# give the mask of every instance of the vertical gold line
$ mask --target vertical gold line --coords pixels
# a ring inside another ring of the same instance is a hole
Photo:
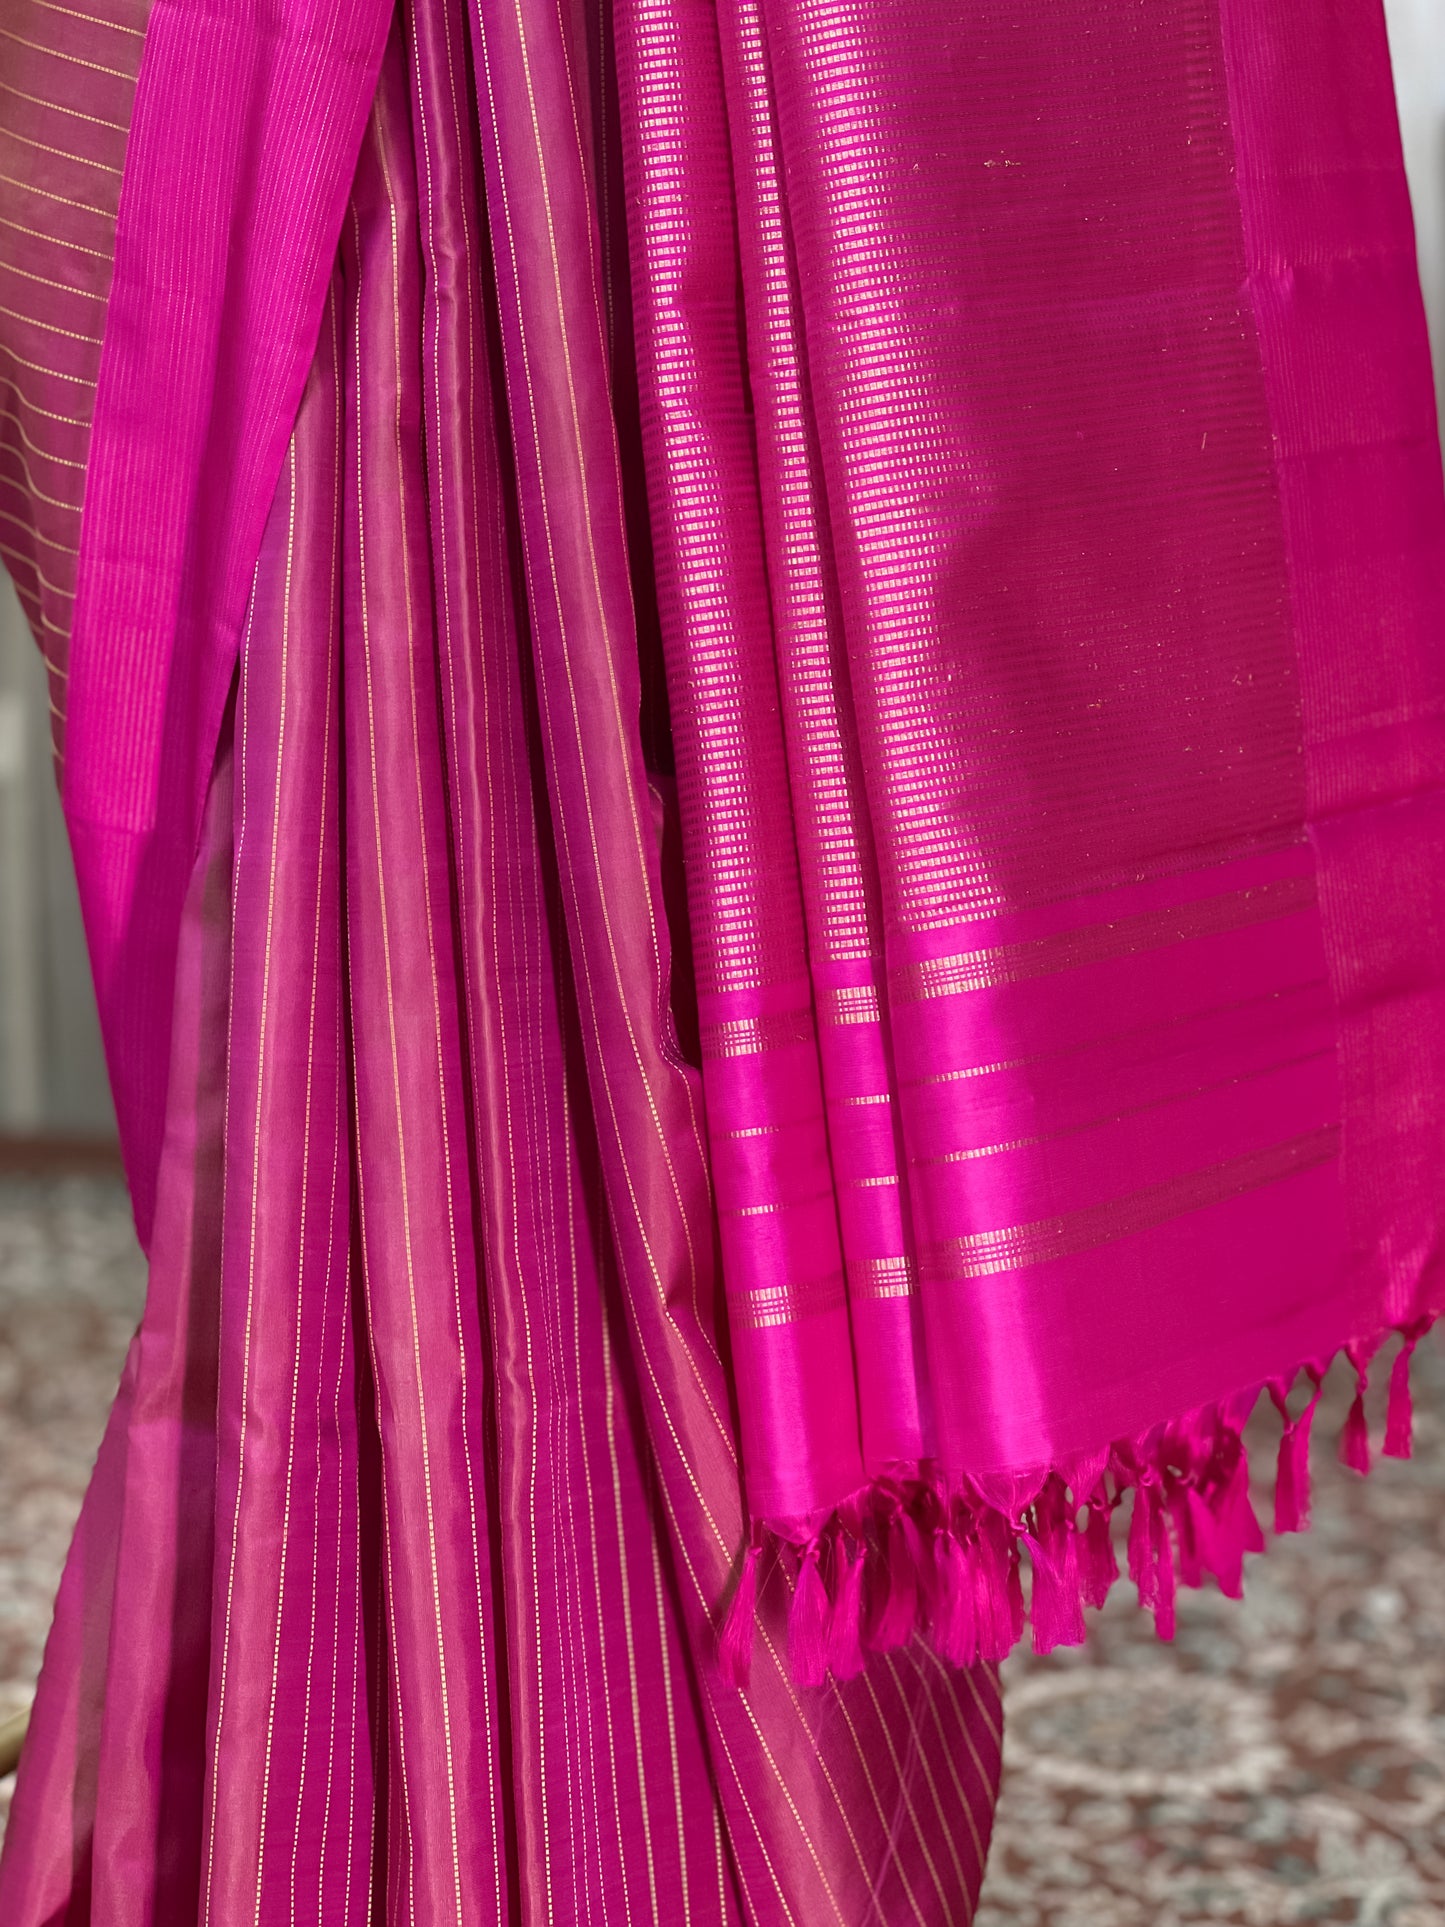
[[[347,1828],[344,1882],[345,1909],[350,1915],[357,1816],[356,1808],[357,1704],[361,1695],[363,1624],[362,1552],[360,1522],[360,1457],[358,1448],[356,1468],[355,1545],[355,1608],[352,1618],[352,1644],[347,1769]],[[343,1455],[338,1448],[338,1563],[337,1570],[338,1604],[341,1572],[342,1512],[345,1472]],[[344,1301],[350,1306],[352,1258],[349,1223],[343,1278]],[[337,1362],[337,1417],[345,1364],[345,1330]],[[334,1746],[334,1737],[329,1765],[325,1819],[329,1822]],[[338,1651],[333,1674],[334,1682],[341,1666]],[[375,1787],[373,1775],[372,1796],[373,1817],[375,1806]],[[374,1816],[367,1833],[374,1834]],[[324,1883],[324,1854],[321,1877]],[[353,1349],[354,1363],[358,1351]]]
[[[664,1581],[655,1526],[650,1535],[663,1685],[664,1706],[668,1735],[674,1798],[674,1809],[680,1866],[680,1882],[682,1897],[683,1927],[691,1927],[690,1901],[688,1887],[686,1828],[681,1784],[673,1700]]]
[[[258,1030],[250,1195],[246,1303],[242,1340],[242,1379],[237,1451],[237,1483],[230,1530],[230,1552],[223,1622],[215,1730],[212,1747],[213,1794],[208,1822],[206,1889],[203,1918],[209,1922],[214,1878],[214,1861],[221,1747],[227,1702],[228,1669],[240,1522],[244,1492],[255,1282],[260,1159],[269,1019],[269,998],[279,833],[280,800],[286,745],[287,690],[286,685],[289,639],[289,596],[283,607],[275,782],[273,789],[266,920]],[[294,462],[290,475],[288,546],[294,539]],[[251,587],[253,606],[260,572],[259,559]],[[239,847],[236,873],[239,877]]]
[[[479,1654],[484,1677],[491,1679],[485,1605],[482,1589],[482,1561],[477,1529],[478,1511],[471,1441],[465,1421],[469,1407],[465,1346],[461,1345],[461,1399],[463,1414],[463,1457],[466,1473],[476,1595]],[[457,708],[456,669],[448,562],[446,464],[439,458],[436,467],[442,554],[442,617],[447,642],[446,671],[451,700],[446,722],[453,747],[453,779],[460,783],[461,761],[455,746]],[[492,1722],[489,1713],[483,1723],[487,1784],[487,1814],[497,1918],[502,1919],[504,1861],[498,1844],[496,1781]],[[466,310],[468,424],[475,401],[473,285],[473,245],[464,194],[458,200],[463,242],[463,285]],[[420,122],[428,191],[429,221],[434,225],[435,198],[431,172],[431,137],[422,66],[418,61],[415,71],[421,104]],[[461,111],[453,62],[451,34],[442,22],[453,125],[458,131],[457,164],[460,174],[467,161],[460,142]],[[464,903],[469,895],[464,812],[458,811],[452,828],[457,839],[459,891]],[[461,437],[471,481],[474,550],[480,551],[480,538],[476,518],[477,490],[473,433]],[[469,945],[461,943],[463,1009],[462,1022],[470,1026],[473,1003]],[[433,341],[435,366],[440,371],[442,362],[441,303],[436,299]],[[444,446],[439,371],[435,384],[436,446]],[[485,1255],[478,1249],[475,1255],[478,1286],[484,1289]],[[482,677],[483,731],[486,726],[487,691]],[[478,583],[477,607],[484,606]]]
[[[335,547],[331,559],[332,593],[327,612],[327,649],[323,685],[325,695],[316,864],[316,902],[313,944],[311,1019],[308,1041],[306,1096],[306,1131],[309,1144],[311,1096],[315,1045],[315,1012],[320,969],[320,943],[325,885],[325,861],[331,763],[331,689],[335,642],[334,619]],[[334,1117],[332,1137],[332,1166],[326,1223],[327,1245],[317,1360],[314,1423],[316,1468],[313,1492],[313,1531],[320,1523],[322,1365],[330,1322],[336,1195],[340,1156],[339,1120]],[[293,1835],[290,1889],[290,1927],[296,1927],[297,1882],[300,1834],[299,1817],[305,1795],[308,1770],[319,1575],[319,1545],[313,1547],[305,1695],[306,1713],[302,1728],[297,1800],[298,1823]],[[303,1174],[303,1223],[298,1266],[299,1277],[305,1250],[305,1182]],[[327,314],[330,320],[334,310],[334,292],[328,287]],[[298,1311],[297,1354],[299,1371],[301,1323]],[[333,494],[340,478],[333,466]]]
[[[716,1864],[720,1927],[728,1927],[727,1893],[721,1806],[720,1796],[714,1785],[712,1814]]]
[[[271,1686],[267,1714],[257,1846],[255,1927],[260,1926],[275,1710],[278,1689],[289,1544],[297,1405],[299,1393],[303,1310],[302,1299],[310,1170],[310,1135],[321,905],[318,849],[318,874],[309,1011],[300,1190],[300,1221],[297,1261],[297,1288],[281,1538],[276,1586],[276,1607]],[[297,487],[296,441],[294,429],[288,448],[289,487],[287,554],[283,593],[282,694],[286,701],[294,560]],[[281,785],[278,775],[273,836],[278,847],[280,838]],[[324,798],[325,755],[323,751],[322,792]]]
[[[564,1397],[557,1399],[558,1464],[562,1469],[562,1491],[558,1514],[558,1536],[564,1547],[569,1584],[566,1597],[567,1669],[574,1709],[568,1732],[569,1742],[575,1739],[575,1767],[569,1751],[569,1768],[575,1769],[578,1824],[583,1831],[582,1849],[578,1857],[584,1894],[589,1863],[584,1840],[587,1784],[596,1792],[590,1707],[584,1734],[580,1683],[586,1676],[586,1644],[575,1494],[577,1464],[586,1448],[584,1407],[568,1408]],[[576,1351],[579,1314],[576,1254],[563,1249],[562,1238],[570,1222],[572,1207],[572,1178],[568,1140],[563,1131],[549,1160],[548,1208],[556,1249],[554,1272],[559,1281],[570,1272],[572,1348]],[[565,1396],[569,1337],[560,1300],[552,1299],[552,1329],[555,1340],[554,1381]],[[542,990],[542,972],[538,971],[538,995]],[[562,1116],[568,1117],[564,1098]]]
[[[414,1851],[405,1737],[405,1709],[402,1691],[396,1631],[395,1567],[390,1522],[390,1486],[386,1457],[382,1375],[377,1354],[365,1194],[365,1169],[361,1140],[361,1104],[355,1105],[357,1200],[361,1224],[361,1270],[367,1310],[367,1334],[377,1409],[376,1418],[382,1461],[382,1533],[385,1570],[384,1609],[391,1639],[391,1669],[397,1727],[397,1777],[400,1783],[409,1864]],[[382,886],[382,928],[387,966],[388,1006],[393,1025],[393,1064],[395,1068],[395,1044],[381,852],[369,646],[370,628],[365,556],[365,504],[362,471],[361,280],[362,256],[360,222],[353,203],[358,286],[354,331],[353,354],[356,401],[356,456],[358,579],[371,758],[370,776],[379,881]],[[374,1876],[374,1827],[368,1842],[368,1893]],[[407,1210],[404,1182],[402,1196],[404,1218]]]
[[[613,1489],[625,1648],[627,1659],[640,1808],[650,1898],[654,1927],[660,1927],[656,1878],[646,1780],[627,1555],[627,1540],[616,1443],[614,1370],[610,1335],[605,1320],[601,1331],[605,1382],[605,1422]]]
[[[324,1912],[326,1862],[336,1755],[336,1714],[341,1662],[339,1614],[342,1582],[345,1467],[341,1438],[340,1407],[350,1306],[350,1186],[346,1187],[348,1228],[343,1269],[343,1300],[339,1326],[332,1423],[337,1455],[337,1489],[335,1559],[336,1632],[332,1644],[332,1671],[327,1770],[318,1858],[317,1911]],[[326,319],[330,330],[333,389],[332,482],[332,516],[326,697],[329,734],[333,711],[341,735],[338,582],[341,542],[344,387],[334,273],[328,289]],[[333,1193],[328,1238],[328,1290],[336,1231],[336,1185],[346,1133],[343,1111],[343,993],[338,957],[337,998],[334,1041],[337,1050],[333,1095]],[[354,1647],[349,1809],[345,1906],[350,1911],[350,1858],[354,1835],[354,1744],[356,1651]],[[321,1421],[321,1367],[328,1325],[323,1312],[323,1340],[318,1362],[317,1409],[317,1484],[316,1517],[320,1521]],[[344,903],[338,892],[337,919],[344,917]],[[337,757],[338,827],[341,771]],[[360,1587],[359,1547],[356,1584]],[[337,866],[342,860],[338,837]]]
[[[602,1671],[603,1692],[602,1697],[607,1737],[613,1809],[620,1813],[616,1740],[612,1712],[612,1696],[607,1664],[608,1648],[602,1604],[603,1595],[596,1507],[589,1453],[584,1442],[582,1461],[587,1505],[593,1578],[593,1595],[596,1602],[599,1660]],[[616,1837],[625,1921],[629,1927],[632,1921],[628,1866],[619,1831]],[[576,1381],[579,1410],[583,1402],[580,1344],[576,1356]],[[603,1328],[605,1332],[606,1309],[603,1305]],[[602,1872],[599,1842],[599,1878]],[[564,1113],[571,1122],[569,1110]],[[572,1222],[569,1209],[569,1228]]]
[[[317,1915],[323,1917],[326,1861],[336,1752],[338,1695],[341,1651],[340,1613],[344,1503],[343,1455],[341,1451],[339,1411],[345,1348],[343,1331],[340,1337],[333,1410],[338,1469],[336,1516],[334,1635],[332,1641],[330,1709],[327,1727],[327,1764],[317,1862]],[[318,1556],[313,1565],[312,1614],[312,1648],[314,1652],[319,1563],[319,1531],[321,1518],[322,1422],[322,1382],[321,1365],[330,1328],[330,1290],[335,1252],[336,1186],[339,1175],[343,1125],[340,1113],[341,1064],[338,1055],[333,1092],[333,1176],[331,1210],[328,1232],[327,1295],[323,1303],[322,1342],[318,1358],[316,1414],[317,1463],[314,1504],[318,1543]],[[310,1697],[311,1657],[308,1653],[308,1710],[306,1736],[303,1745],[299,1814],[305,1789],[311,1712]],[[297,1860],[293,1851],[292,1889],[293,1893],[292,1927],[295,1923]],[[340,1323],[344,1326],[347,1300],[343,1299]]]
[[[458,1927],[462,1927],[462,1888],[449,1685],[441,1604],[428,1426],[416,1295],[407,1161],[384,876],[371,673],[369,627],[364,625],[368,712],[370,724],[373,808],[378,861],[378,881],[387,993],[402,1210],[429,1551],[435,1621],[455,1905]],[[406,500],[401,410],[402,382],[399,301],[399,244],[396,204],[380,122],[374,124],[378,158],[387,197],[391,261],[395,410],[394,426],[409,677],[412,682],[413,750],[417,761],[414,667],[413,602],[406,534]],[[425,816],[418,822],[425,868]],[[418,766],[418,805],[421,810],[420,771]],[[423,876],[423,895],[427,898],[427,879]]]

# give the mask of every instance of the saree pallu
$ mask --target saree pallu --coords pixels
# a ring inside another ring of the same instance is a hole
[[[30,1],[2,32],[5,550],[50,667],[61,776],[150,1292],[64,1578],[0,1874],[6,1921],[959,1920],[977,1899],[1000,1760],[996,1663],[1021,1635],[1068,1644],[1126,1564],[1166,1635],[1180,1582],[1238,1588],[1258,1546],[1241,1426],[1263,1391],[1282,1413],[1275,1528],[1304,1523],[1314,1394],[1342,1347],[1360,1376],[1341,1450],[1367,1466],[1366,1385],[1393,1332],[1385,1450],[1409,1451],[1408,1355],[1441,1305],[1445,881],[1445,499],[1382,22],[1370,0],[1075,1],[1030,13],[972,0],[632,0],[594,11],[514,0],[122,6],[101,20]]]

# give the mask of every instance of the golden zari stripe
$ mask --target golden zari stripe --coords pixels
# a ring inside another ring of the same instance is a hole
[[[1082,1210],[1011,1227],[965,1235],[926,1247],[922,1256],[922,1275],[931,1282],[948,1282],[1024,1268],[1080,1253],[1326,1162],[1339,1148],[1339,1126],[1334,1124]]]
[[[1311,908],[1316,902],[1316,879],[1310,873],[1104,923],[1087,925],[1043,938],[1007,943],[916,963],[894,972],[890,992],[897,1001],[913,1001],[974,991],[1029,979],[1286,917]]]
[[[811,1009],[803,1008],[790,1011],[726,1020],[704,1026],[700,1034],[704,1056],[713,1058],[751,1055],[813,1042],[814,1034]]]
[[[850,1259],[847,1265],[847,1278],[850,1298],[862,1300],[883,1300],[911,1297],[917,1294],[917,1267],[912,1257],[905,1255]]]
[[[820,1014],[825,1021],[843,1025],[870,1023],[882,1021],[878,990],[872,984],[821,990],[818,994]]]
[[[845,1294],[841,1274],[836,1272],[819,1279],[796,1284],[774,1285],[728,1294],[728,1320],[734,1328],[755,1329],[777,1326],[844,1308]]]

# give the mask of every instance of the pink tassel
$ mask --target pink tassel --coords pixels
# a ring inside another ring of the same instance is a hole
[[[1052,1475],[1039,1491],[1032,1509],[1034,1534],[1024,1533],[1031,1554],[1033,1577],[1030,1616],[1032,1621],[1034,1651],[1043,1654],[1059,1646],[1082,1644],[1085,1636],[1075,1534],[1071,1528],[1071,1510],[1067,1490],[1060,1476]]]
[[[740,1570],[737,1587],[719,1631],[717,1647],[717,1663],[720,1676],[727,1685],[741,1689],[748,1685],[755,1629],[758,1571],[761,1549],[755,1542],[747,1548]]]
[[[900,1504],[892,1515],[887,1532],[887,1593],[867,1642],[876,1650],[888,1651],[905,1644],[911,1636],[919,1616],[918,1565],[921,1546],[916,1526]]]
[[[1214,1503],[1208,1562],[1224,1596],[1237,1599],[1243,1596],[1243,1554],[1264,1551],[1264,1540],[1250,1497],[1248,1460],[1240,1441],[1236,1438],[1232,1468]]]
[[[1205,1499],[1194,1485],[1178,1488],[1171,1502],[1171,1513],[1174,1521],[1179,1557],[1179,1577],[1185,1586],[1195,1590],[1202,1585],[1205,1572],[1214,1570],[1214,1521]]]
[[[1141,1483],[1134,1487],[1127,1543],[1127,1560],[1129,1575],[1137,1590],[1140,1606],[1147,1607],[1153,1606],[1156,1565],[1153,1542],[1155,1526],[1154,1509],[1150,1501],[1150,1488]]]
[[[1389,1388],[1385,1442],[1383,1449],[1386,1456],[1407,1459],[1412,1456],[1413,1438],[1413,1408],[1410,1378],[1411,1361],[1418,1340],[1430,1329],[1430,1321],[1422,1319],[1402,1330],[1402,1344],[1392,1366]]]
[[[1086,1637],[1073,1535],[1062,1524],[1043,1542],[1027,1536],[1032,1561],[1033,1579],[1030,1610],[1033,1632],[1033,1651],[1043,1655],[1058,1647],[1082,1645]]]
[[[1156,1571],[1154,1589],[1154,1617],[1157,1636],[1164,1641],[1170,1641],[1175,1637],[1176,1625],[1175,1605],[1176,1597],[1176,1582],[1174,1560],[1167,1518],[1161,1505],[1155,1539]]]
[[[828,1630],[828,1667],[835,1677],[845,1679],[854,1677],[862,1671],[865,1661],[862,1645],[862,1603],[866,1548],[861,1545],[857,1557],[849,1557],[847,1536],[840,1533],[837,1542],[837,1566],[835,1576],[835,1594]]]
[[[1003,1515],[989,1507],[979,1515],[975,1583],[976,1619],[980,1659],[998,1661],[1006,1657],[1023,1633],[1024,1606],[1014,1531]]]
[[[958,1667],[971,1666],[977,1656],[978,1644],[973,1575],[965,1551],[952,1530],[944,1529],[935,1537],[935,1593],[933,1605],[933,1644],[940,1657]]]
[[[1356,1363],[1357,1384],[1354,1398],[1342,1429],[1339,1444],[1339,1459],[1346,1467],[1362,1475],[1368,1474],[1371,1462],[1369,1436],[1364,1406],[1364,1396],[1368,1386],[1368,1371],[1362,1363]]]
[[[1309,1524],[1310,1496],[1309,1448],[1312,1423],[1320,1395],[1321,1377],[1313,1368],[1305,1368],[1314,1390],[1307,1404],[1296,1420],[1288,1417],[1284,1385],[1278,1381],[1270,1385],[1271,1398],[1285,1422],[1280,1442],[1276,1478],[1274,1532],[1278,1535],[1304,1530]]]
[[[1090,1607],[1101,1608],[1120,1572],[1112,1539],[1110,1507],[1103,1499],[1089,1502],[1087,1527],[1078,1544],[1076,1552],[1082,1598]]]
[[[1371,1461],[1368,1427],[1365,1415],[1362,1388],[1357,1390],[1342,1428],[1339,1445],[1339,1459],[1343,1465],[1361,1475],[1369,1474]]]
[[[1176,1580],[1167,1506],[1156,1476],[1135,1488],[1129,1536],[1129,1568],[1142,1606],[1153,1611],[1158,1636],[1165,1641],[1174,1637]]]
[[[829,1620],[830,1616],[828,1596],[819,1568],[819,1543],[815,1538],[804,1549],[791,1604],[788,1627],[789,1654],[794,1680],[800,1687],[821,1685],[827,1672]]]
[[[1001,1600],[1001,1589],[1006,1582],[980,1528],[972,1564],[972,1583],[978,1658],[988,1661],[1002,1660],[1011,1648],[1011,1643],[1002,1627],[1005,1610]]]

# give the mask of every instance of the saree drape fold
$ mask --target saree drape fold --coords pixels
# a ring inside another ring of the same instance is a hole
[[[1118,1572],[1113,1515],[1126,1506],[1128,1570],[1166,1634],[1180,1582],[1238,1591],[1256,1523],[1241,1426],[1263,1390],[1282,1412],[1275,1528],[1305,1521],[1313,1392],[1341,1347],[1361,1380],[1341,1450],[1367,1466],[1366,1379],[1395,1332],[1385,1450],[1408,1452],[1408,1354],[1440,1308],[1445,1094],[1445,500],[1382,23],[1374,0],[1077,0],[1029,13],[972,0],[445,0],[125,5],[84,16],[23,0],[0,38],[0,469],[8,561],[51,668],[57,752],[150,1291],[64,1578],[0,1872],[6,1923],[952,1921],[972,1916],[999,1770],[998,1661],[1031,1623],[1038,1648],[1077,1640]]]

